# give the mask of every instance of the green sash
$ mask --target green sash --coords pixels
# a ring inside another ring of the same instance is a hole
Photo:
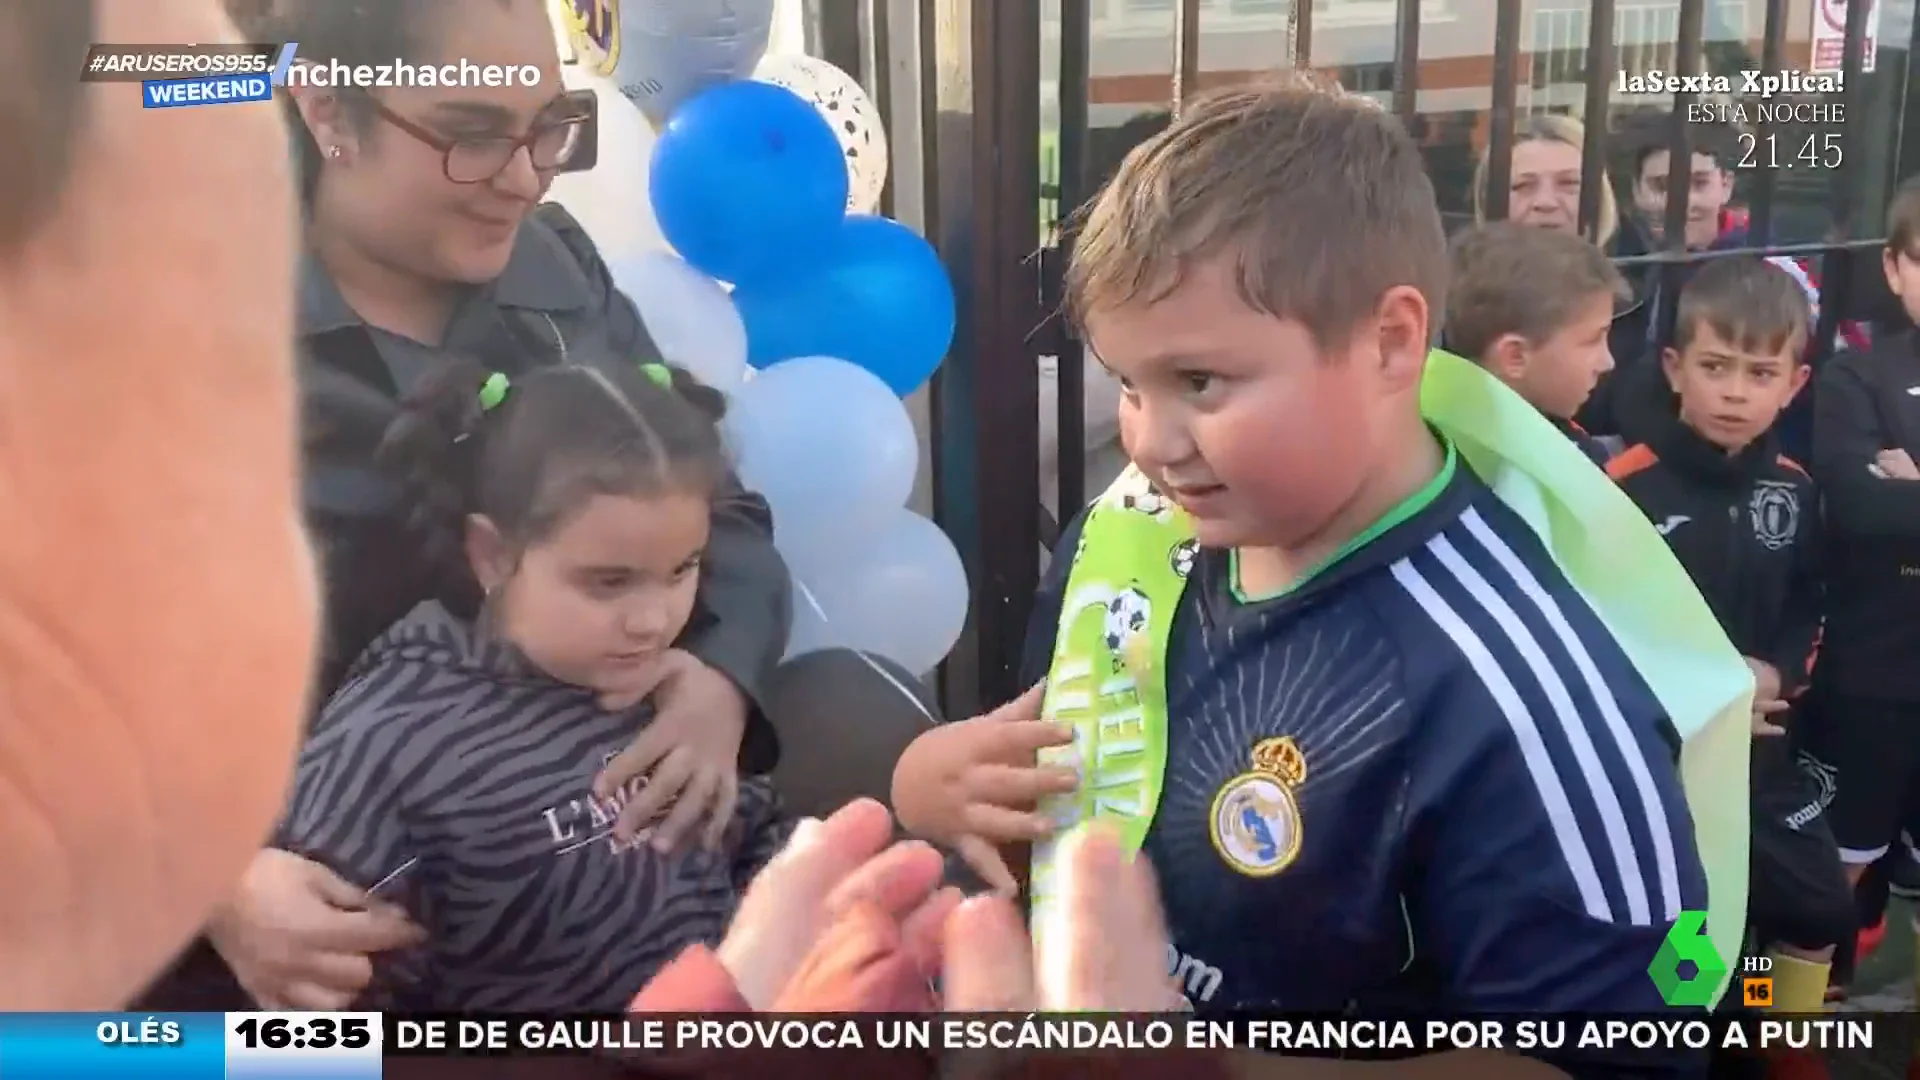
[[[1533,529],[1609,630],[1664,707],[1684,743],[1680,770],[1709,887],[1708,930],[1729,974],[1737,968],[1746,912],[1751,675],[1666,544],[1643,515],[1579,450],[1503,384],[1466,360],[1435,350],[1422,383],[1422,413],[1502,500]],[[1042,715],[1075,728],[1074,746],[1047,759],[1077,762],[1084,779],[1080,792],[1041,804],[1065,834],[1074,824],[1097,818],[1117,823],[1130,850],[1139,850],[1156,811],[1166,762],[1167,706],[1164,681],[1169,631],[1191,561],[1193,534],[1188,518],[1129,468],[1089,511],[1069,570]],[[1034,847],[1032,885],[1035,934],[1042,936],[1056,895],[1054,868],[1058,840]],[[1281,797],[1291,745],[1276,739],[1263,768],[1277,780],[1258,795]]]
[[[1064,827],[1057,836],[1034,845],[1031,886],[1035,928],[1044,927],[1056,892],[1053,872],[1058,842],[1072,824],[1098,817],[1117,823],[1129,851],[1139,850],[1157,809],[1166,761],[1167,703],[1163,672],[1170,628],[1194,550],[1192,526],[1185,513],[1154,492],[1144,476],[1131,466],[1087,512],[1069,574],[1042,709],[1042,716],[1074,727],[1074,746],[1047,753],[1050,763],[1074,762],[1084,771],[1080,791],[1044,801],[1040,810]]]

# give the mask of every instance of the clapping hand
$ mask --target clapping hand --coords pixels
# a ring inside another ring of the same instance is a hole
[[[877,801],[865,799],[852,802],[824,820],[804,820],[788,843],[751,882],[717,955],[744,1000],[756,1010],[833,1011],[839,1006],[872,1009],[875,1001],[898,1000],[903,985],[924,990],[936,966],[940,930],[961,898],[957,890],[937,887],[945,866],[939,854],[923,842],[893,843],[892,815]]]
[[[948,1011],[1030,1011],[1165,1012],[1182,1006],[1166,974],[1169,942],[1155,878],[1145,858],[1127,855],[1117,833],[1098,823],[1065,838],[1060,847],[1058,917],[1044,927],[1042,951],[1036,956],[1028,931],[1011,899],[999,896],[977,897],[963,902],[948,921],[944,938],[943,990]]]

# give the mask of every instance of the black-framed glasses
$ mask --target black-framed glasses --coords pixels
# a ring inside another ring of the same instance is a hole
[[[400,115],[369,94],[375,110],[383,120],[427,146],[443,154],[443,172],[449,181],[460,184],[484,183],[499,175],[522,147],[527,148],[533,168],[543,171],[560,171],[567,167],[585,140],[588,125],[594,118],[592,90],[568,93],[547,110],[548,115],[534,123],[524,135],[516,136],[446,137]]]

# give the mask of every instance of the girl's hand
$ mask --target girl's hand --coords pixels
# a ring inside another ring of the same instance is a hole
[[[671,852],[696,831],[706,847],[717,848],[734,814],[738,796],[738,756],[748,717],[748,700],[730,679],[682,650],[668,649],[632,686],[603,696],[602,705],[610,709],[627,708],[650,696],[654,699],[655,715],[629,746],[606,765],[593,783],[594,794],[604,800],[613,799],[634,780],[645,777],[645,782],[622,807],[614,827],[616,836],[630,841],[664,813],[665,818],[651,828],[651,845],[660,852]]]
[[[891,791],[902,824],[913,833],[951,847],[993,888],[1011,895],[1018,885],[995,845],[1042,839],[1052,832],[1052,823],[1033,809],[1043,796],[1075,792],[1080,782],[1074,769],[1039,766],[1038,753],[1042,748],[1072,743],[1071,728],[1039,720],[1044,685],[983,716],[936,727],[914,741],[899,758]]]
[[[210,924],[208,935],[244,988],[264,1008],[327,1011],[345,1009],[372,981],[372,955],[419,944],[425,936],[397,906],[366,898],[365,892],[317,863],[286,852],[269,849],[258,853],[242,880],[238,895]]]
[[[777,1006],[785,1010],[834,1011],[826,1005],[880,1007],[909,970],[924,987],[937,962],[939,931],[960,897],[956,889],[936,889],[944,868],[939,854],[922,842],[892,843],[893,821],[883,805],[864,799],[851,803],[824,820],[804,819],[788,843],[750,884],[716,956],[732,977],[742,998],[757,1011]],[[897,934],[873,932],[887,925],[897,927]]]

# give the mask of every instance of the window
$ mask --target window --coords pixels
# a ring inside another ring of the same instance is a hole
[[[1541,105],[1572,105],[1582,99],[1589,31],[1588,11],[1581,9],[1535,10],[1531,25],[1532,89],[1548,94],[1535,102]],[[1652,3],[1624,4],[1616,9],[1616,65],[1620,71],[1640,75],[1652,70],[1672,71],[1676,62],[1679,9],[1675,0],[1658,0]],[[1706,13],[1705,36],[1708,42],[1744,40],[1748,19],[1746,0],[1716,0]]]
[[[1337,76],[1343,89],[1353,93],[1366,94],[1390,94],[1393,89],[1393,64],[1389,62],[1348,65],[1337,69]]]
[[[1229,9],[1233,14],[1252,15],[1277,14],[1286,12],[1290,4],[1290,0],[1229,0]]]
[[[1588,32],[1588,13],[1580,10],[1535,11],[1532,29],[1532,88],[1542,90],[1557,84],[1583,82]]]

